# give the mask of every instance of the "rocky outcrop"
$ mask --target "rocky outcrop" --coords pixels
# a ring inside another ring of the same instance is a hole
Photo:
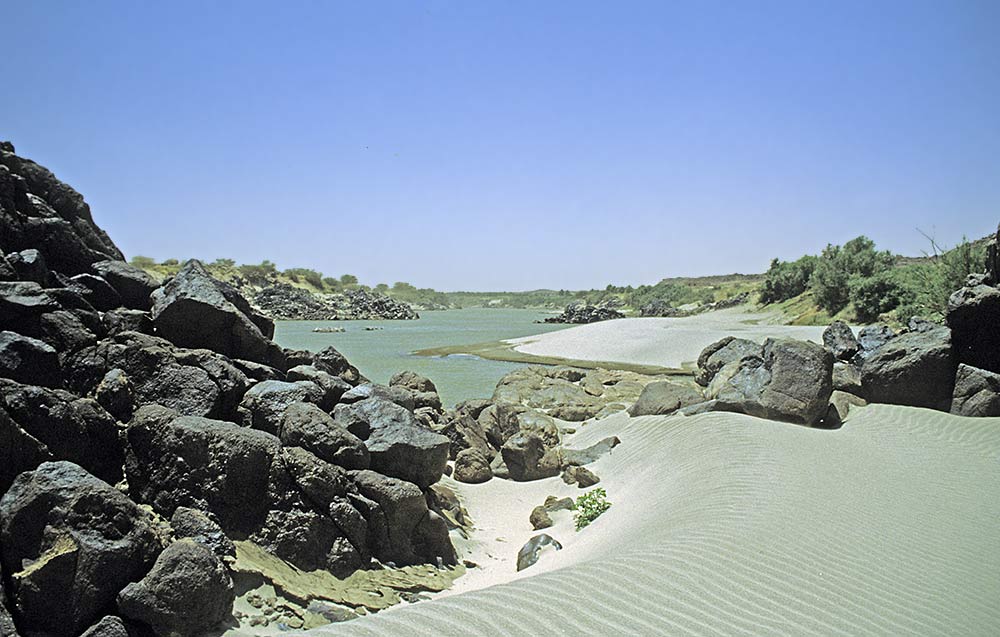
[[[957,365],[952,348],[950,330],[940,327],[934,330],[907,333],[895,337],[879,348],[866,359],[861,369],[861,380],[864,397],[870,402],[896,404],[945,410],[949,410],[954,388]]]
[[[231,615],[235,595],[232,581],[226,567],[208,547],[190,540],[180,540],[167,547],[159,556],[149,573],[142,579],[125,587],[118,596],[118,606],[124,616],[150,627],[158,635],[196,635],[219,625]]]
[[[347,291],[340,294],[315,294],[307,290],[286,284],[277,284],[263,289],[254,296],[254,303],[266,315],[277,320],[417,320],[420,316],[408,305],[385,295],[361,289]]]
[[[578,324],[585,324],[608,320],[618,319],[626,317],[623,313],[607,305],[591,305],[578,303],[574,303],[567,306],[562,313],[557,316],[544,319],[543,323]]]
[[[256,313],[232,286],[213,278],[198,260],[189,260],[175,276],[154,292],[151,316],[157,333],[178,346],[190,348],[205,348],[233,358],[245,359],[281,369],[286,368],[286,362],[281,349],[269,339],[273,336],[273,322]]]
[[[46,462],[33,471],[21,474],[0,501],[0,555],[4,570],[12,584],[11,597],[19,624],[26,633],[75,637],[101,618],[108,608],[113,608],[118,592],[128,584],[144,576],[161,550],[160,541],[151,523],[139,507],[114,488],[70,462]]]

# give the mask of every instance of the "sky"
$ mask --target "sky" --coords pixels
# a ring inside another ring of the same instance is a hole
[[[930,247],[921,230],[946,246],[995,231],[1000,216],[1000,3],[994,0],[783,2],[402,1],[398,2],[37,2],[3,3],[4,56],[0,57],[0,135],[85,195],[96,219],[128,256],[274,261],[280,268],[309,267],[333,276],[351,272],[370,285],[402,281],[443,290],[576,289],[656,282],[664,277],[764,271],[772,258],[793,259],[864,233],[884,249],[916,256]]]

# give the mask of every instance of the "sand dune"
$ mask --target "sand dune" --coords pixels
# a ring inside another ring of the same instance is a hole
[[[508,340],[518,352],[538,356],[590,361],[619,362],[677,368],[695,361],[704,347],[725,336],[731,335],[759,342],[768,337],[787,337],[821,342],[823,327],[790,326],[771,323],[777,318],[773,314],[751,313],[737,308],[682,318],[628,318],[583,325],[545,334]]]
[[[573,442],[581,445],[615,433],[623,443],[594,466],[614,506],[586,530],[576,534],[564,518],[549,532],[564,544],[564,551],[545,553],[536,566],[514,574],[513,555],[532,532],[527,522],[528,510],[547,494],[579,493],[556,478],[524,486],[501,481],[461,489],[479,528],[472,555],[482,566],[458,582],[457,595],[411,605],[313,633],[339,635],[741,635],[901,635],[1000,635],[1000,419],[964,419],[926,410],[873,405],[856,411],[841,430],[821,431],[733,414],[714,413],[690,418],[614,416],[584,427]]]

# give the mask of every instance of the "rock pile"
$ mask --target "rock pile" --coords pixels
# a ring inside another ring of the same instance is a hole
[[[314,294],[304,289],[285,284],[278,284],[261,289],[254,297],[254,302],[261,312],[273,319],[280,320],[411,320],[418,319],[419,315],[408,305],[385,295],[361,289],[347,291],[341,294]]]
[[[200,634],[232,619],[234,540],[249,544],[298,569],[324,571],[342,577],[377,564],[455,563],[446,521],[427,506],[447,459],[451,440],[424,426],[440,419],[440,399],[429,380],[400,374],[391,387],[372,386],[332,347],[317,353],[285,350],[273,343],[273,321],[259,313],[231,286],[212,278],[199,261],[190,261],[161,286],[127,262],[104,232],[97,227],[83,198],[39,165],[16,155],[10,143],[0,144],[0,578],[0,632],[74,637],[92,628],[87,634]],[[352,300],[368,313],[389,311],[381,300]]]
[[[596,305],[591,305],[578,303],[574,303],[567,306],[563,312],[557,316],[544,319],[543,323],[576,324],[584,324],[614,319],[625,318],[624,314],[610,306],[602,304]]]

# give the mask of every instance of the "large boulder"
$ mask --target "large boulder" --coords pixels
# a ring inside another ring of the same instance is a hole
[[[869,402],[897,404],[945,410],[949,409],[953,393],[957,366],[952,348],[950,330],[940,327],[934,330],[907,333],[897,336],[879,348],[865,361],[861,371],[861,379],[864,396]]]
[[[373,528],[382,530],[375,539],[375,554],[379,559],[401,565],[423,562],[435,563],[440,558],[445,564],[454,564],[456,559],[455,552],[448,535],[447,525],[441,517],[428,509],[424,493],[413,483],[366,470],[351,473],[362,496],[375,506],[368,512]]]
[[[449,456],[450,442],[448,438],[421,427],[411,412],[393,402],[376,397],[349,405],[338,405],[334,412],[334,421],[364,440],[370,454],[372,469],[386,475],[409,481],[424,489],[439,480],[445,469]]]
[[[953,293],[949,300],[947,318],[947,323],[951,330],[953,348],[957,362],[1000,374],[1000,302],[1000,288],[984,285],[977,285],[972,287],[965,287]]]
[[[455,460],[453,478],[459,482],[475,484],[482,483],[490,480],[494,476],[490,467],[490,460],[477,448],[467,448],[459,452]]]
[[[859,349],[852,361],[856,366],[860,367],[871,356],[896,336],[895,332],[888,326],[883,324],[870,325],[865,326],[859,331],[858,338]]]
[[[159,406],[147,406],[138,410],[126,430],[127,439],[125,469],[131,495],[136,501],[150,504],[159,514],[170,517],[180,505],[212,512],[225,530],[248,534],[259,528],[267,514],[269,504],[266,497],[272,466],[281,449],[281,442],[270,434],[231,423],[192,416],[178,416],[176,412]]]
[[[246,426],[277,435],[280,429],[285,410],[294,403],[305,402],[317,403],[323,401],[324,393],[317,385],[309,381],[288,382],[272,380],[256,384],[245,393],[238,409],[242,422]]]
[[[715,409],[736,411],[764,418],[811,425],[818,424],[825,414],[832,389],[833,356],[823,347],[811,342],[786,339],[768,339],[763,346],[762,356],[746,356],[725,366],[713,380],[708,393],[708,398],[717,400]]]
[[[27,384],[57,387],[61,385],[61,371],[57,351],[45,342],[10,331],[0,331],[0,376]]]
[[[0,555],[5,573],[12,584],[11,598],[24,633],[72,637],[80,634],[113,607],[118,592],[130,582],[137,581],[147,573],[162,547],[148,516],[122,493],[70,462],[46,462],[33,471],[21,474],[0,501]]]
[[[29,437],[21,439],[31,448],[40,443],[51,458],[57,460],[67,460],[78,464],[97,477],[111,484],[117,483],[122,477],[123,452],[116,421],[93,399],[79,397],[67,391],[20,384],[0,379],[0,405],[21,432]]]
[[[958,366],[951,408],[951,413],[956,415],[980,417],[993,416],[1000,416],[1000,374],[976,368],[963,363]]]
[[[324,461],[349,469],[367,469],[371,463],[368,449],[363,441],[335,422],[332,417],[314,404],[300,402],[292,404],[285,410],[278,435],[284,444],[290,446],[298,446],[308,450]]]
[[[410,371],[405,371],[394,374],[389,382],[389,387],[399,387],[407,390],[413,394],[414,409],[429,408],[437,412],[441,412],[442,404],[436,387],[430,379]]]
[[[629,416],[662,415],[670,414],[681,408],[698,403],[704,400],[701,392],[691,386],[665,381],[650,383],[644,387],[638,399],[628,410]]]
[[[157,287],[156,281],[141,268],[119,260],[105,260],[93,264],[93,268],[118,294],[123,305],[127,308],[137,310],[149,310],[151,306],[150,296]]]
[[[118,596],[118,605],[122,615],[151,627],[157,635],[165,637],[176,635],[196,635],[220,625],[231,616],[235,595],[232,581],[223,563],[208,547],[190,540],[179,540],[169,546],[160,554],[150,572],[142,579],[125,587]]]
[[[762,346],[749,340],[728,336],[708,346],[700,353],[697,363],[697,372],[694,378],[698,384],[707,387],[718,372],[726,365],[747,356],[762,356]]]
[[[201,511],[187,507],[178,507],[170,519],[170,525],[177,539],[189,539],[204,545],[214,552],[219,558],[236,557],[236,549],[234,544],[225,534],[220,526]]]
[[[561,461],[557,452],[547,448],[542,438],[535,434],[528,432],[521,432],[507,440],[500,451],[503,463],[506,467],[508,476],[515,481],[530,481],[558,475],[561,467]]]
[[[856,355],[860,347],[858,341],[850,327],[845,322],[837,320],[830,324],[823,332],[822,337],[824,346],[831,352],[836,360],[843,361],[849,360]]]
[[[311,365],[298,365],[289,369],[286,374],[286,378],[289,382],[308,381],[318,386],[324,393],[318,405],[325,411],[332,411],[345,393],[351,389],[351,385],[338,376],[334,376]]]
[[[94,308],[100,311],[109,311],[122,306],[122,299],[116,290],[104,278],[91,274],[85,273],[71,277],[70,282],[87,300]],[[147,306],[148,304],[148,293],[147,295]]]
[[[179,346],[190,348],[205,348],[233,358],[245,359],[284,369],[286,365],[282,350],[269,339],[273,336],[273,322],[255,313],[235,288],[212,277],[198,260],[189,260],[177,274],[153,294],[152,317],[157,333]]]
[[[311,356],[311,364],[318,369],[334,376],[338,376],[353,386],[358,384],[363,381],[363,377],[360,373],[357,368],[350,364],[348,360],[337,350],[333,346],[329,346]]]
[[[491,461],[497,452],[490,444],[481,424],[470,415],[463,412],[448,413],[438,432],[451,440],[449,456],[454,459],[465,449],[476,449]]]

